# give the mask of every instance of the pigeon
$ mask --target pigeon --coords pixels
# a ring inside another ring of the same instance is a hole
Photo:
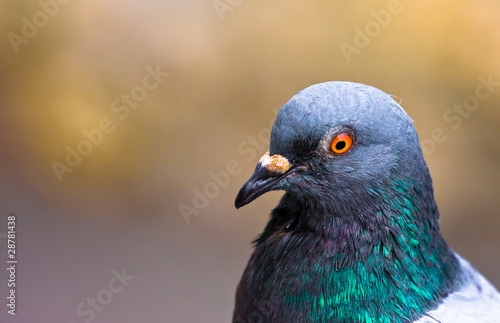
[[[413,122],[400,105],[389,95],[373,87],[357,83],[336,81],[312,85],[293,96],[279,111],[271,131],[269,151],[260,159],[253,174],[236,195],[235,207],[240,208],[269,191],[284,190],[285,194],[272,212],[264,230],[254,242],[254,249],[237,289],[232,323],[261,322],[364,322],[369,323],[420,322],[500,322],[500,293],[465,260],[448,246],[439,230],[439,213],[434,197],[432,180],[422,152]]]

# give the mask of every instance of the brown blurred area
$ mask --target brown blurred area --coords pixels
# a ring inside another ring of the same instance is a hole
[[[234,197],[268,146],[266,137],[276,110],[298,91],[317,82],[346,80],[373,85],[395,96],[415,122],[421,141],[430,140],[437,128],[441,139],[426,148],[426,158],[434,180],[443,233],[450,245],[473,264],[494,284],[500,287],[500,224],[498,194],[500,190],[499,161],[500,86],[496,85],[472,112],[455,112],[454,104],[471,103],[483,78],[500,82],[500,4],[496,1],[400,1],[397,12],[379,23],[381,9],[388,11],[393,1],[351,2],[243,1],[73,1],[37,0],[0,3],[0,34],[3,38],[0,54],[0,234],[6,234],[7,214],[17,214],[18,291],[16,320],[6,313],[7,271],[0,271],[0,322],[229,322],[235,289],[251,251],[250,241],[258,235],[282,192],[270,193],[237,212],[233,206]],[[110,292],[109,282],[123,267],[132,278],[120,292]],[[341,44],[355,45],[357,31],[369,27],[363,46],[346,57]],[[67,166],[68,149],[87,153],[74,167],[55,170],[54,162]],[[6,259],[6,240],[0,236],[0,259]],[[84,146],[85,133],[93,133],[96,144]],[[208,191],[211,197],[192,202],[198,191]],[[96,133],[104,119],[113,131]],[[222,175],[231,160],[236,167],[232,175]],[[181,204],[193,208],[190,216],[182,217]],[[127,105],[123,95],[141,99]],[[95,309],[88,303],[89,296],[100,302]],[[36,32],[24,26],[37,21]],[[150,71],[160,69],[156,80]]]

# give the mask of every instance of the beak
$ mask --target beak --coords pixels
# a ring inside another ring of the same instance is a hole
[[[270,156],[268,151],[260,160],[253,174],[240,190],[235,200],[235,206],[237,209],[248,204],[262,195],[267,192],[274,190],[277,183],[286,177],[300,169],[304,169],[304,166],[292,167],[286,158],[280,155],[276,155]]]

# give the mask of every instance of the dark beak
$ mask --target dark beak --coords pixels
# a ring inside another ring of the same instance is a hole
[[[300,169],[305,168],[302,166],[294,167],[290,168],[287,172],[283,173],[270,171],[268,168],[264,167],[259,162],[253,174],[240,190],[235,200],[235,206],[237,209],[248,204],[265,193],[275,189],[277,183],[286,177]]]

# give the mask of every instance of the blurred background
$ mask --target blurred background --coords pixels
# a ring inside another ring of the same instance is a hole
[[[7,215],[17,214],[17,316],[6,315],[7,270],[0,270],[0,322],[170,322],[230,322],[235,289],[251,252],[251,241],[260,233],[283,192],[273,192],[238,211],[232,206],[236,194],[268,147],[269,130],[278,108],[299,90],[316,83],[333,80],[347,80],[373,85],[396,97],[415,122],[435,184],[443,234],[451,246],[478,268],[490,281],[500,288],[500,223],[498,197],[500,189],[500,126],[500,2],[492,0],[436,1],[280,1],[212,0],[79,1],[45,0],[39,1],[3,1],[0,5],[0,34],[2,38],[0,57],[0,259],[6,259]],[[468,109],[453,107],[465,103]]]

